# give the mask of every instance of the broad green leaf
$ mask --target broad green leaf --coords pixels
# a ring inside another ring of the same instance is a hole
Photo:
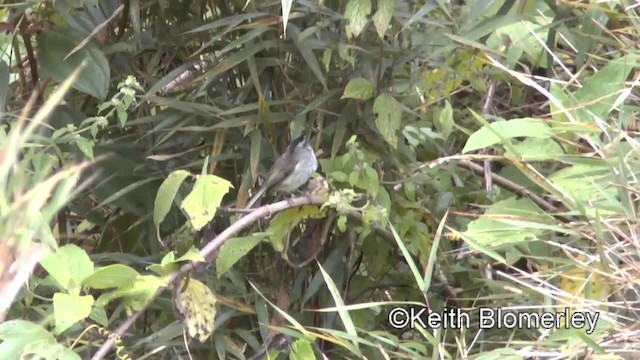
[[[81,360],[81,357],[71,349],[60,344],[54,344],[43,342],[33,342],[26,346],[21,358],[25,359],[68,360]]]
[[[389,95],[384,94],[378,96],[374,102],[373,109],[377,116],[375,123],[380,133],[383,137],[394,149],[397,148],[398,136],[397,132],[401,124],[401,109],[400,104],[396,99]]]
[[[20,359],[26,347],[34,343],[41,343],[53,345],[56,341],[54,336],[42,326],[25,320],[9,320],[0,324],[0,338],[2,341],[0,344],[0,358],[5,359]]]
[[[361,100],[368,100],[373,96],[375,89],[373,85],[370,80],[363,78],[359,77],[350,80],[346,86],[343,94],[341,99],[349,98]]]
[[[113,264],[100,268],[95,271],[83,281],[82,285],[95,289],[120,288],[130,286],[140,274],[137,271],[128,266],[120,264]]]
[[[178,170],[171,173],[163,182],[160,186],[157,193],[154,204],[154,215],[153,217],[158,239],[160,239],[159,226],[169,212],[177,191],[186,177],[191,174],[185,170]]]
[[[545,51],[543,47],[539,45],[539,39],[543,39],[547,37],[547,30],[543,27],[539,27],[536,23],[524,20],[506,24],[496,29],[487,40],[487,46],[492,49],[499,52],[506,52],[504,56],[507,58],[506,65],[512,69],[525,54],[529,61],[541,67],[546,67],[546,61],[543,55]],[[511,45],[505,49],[503,45],[505,38],[510,40]],[[536,36],[531,33],[534,28]]]
[[[615,178],[609,167],[604,160],[597,163],[587,164],[578,164],[571,166],[567,166],[549,175],[549,180],[557,187],[561,189],[575,199],[585,203],[590,202],[596,206],[600,207],[605,205],[614,206],[611,200],[607,201],[607,197],[615,197],[618,190],[608,185],[616,182]]]
[[[61,290],[67,290],[71,278],[71,274],[65,257],[57,251],[51,252],[43,257],[39,262],[41,266],[45,269]]]
[[[77,292],[83,280],[94,272],[94,265],[84,250],[73,244],[69,244],[59,248],[56,252],[49,254],[39,261],[43,267],[61,287],[64,290]]]
[[[38,58],[42,71],[42,75],[51,77],[58,82],[62,82],[70,76],[75,69],[79,67],[83,60],[87,59],[86,65],[81,74],[72,85],[73,88],[102,100],[106,99],[110,78],[110,67],[105,56],[95,43],[91,42],[71,55],[66,60],[62,60],[72,51],[79,41],[74,40],[72,34],[67,31],[61,32],[50,30],[45,30],[37,37]]]
[[[291,348],[291,352],[289,358],[291,360],[309,360],[316,359],[315,355],[311,346],[310,342],[302,339],[298,339],[292,344]]]
[[[544,213],[537,205],[527,198],[518,199],[514,197],[497,202],[490,206],[484,214],[469,224],[466,231],[460,234],[467,238],[473,239],[475,244],[492,248],[507,244],[520,243],[536,239],[548,230],[548,227],[555,224],[554,220],[551,216]]]
[[[150,298],[154,295],[159,288],[166,286],[165,280],[156,276],[148,275],[140,275],[128,289],[120,289],[105,293],[98,298],[96,302],[99,306],[105,306],[115,299],[123,298],[123,303],[135,311],[142,309]]]
[[[350,22],[345,27],[346,34],[349,39],[356,37],[362,32],[367,23],[367,17],[371,11],[371,0],[349,0],[345,9],[344,18]]]
[[[199,175],[190,194],[184,200],[180,207],[186,212],[193,227],[196,231],[200,230],[214,218],[218,206],[221,204],[223,198],[232,186],[230,182],[224,179],[214,175]]]
[[[79,137],[77,138],[76,139],[76,144],[81,151],[90,159],[94,162],[94,145],[92,141],[83,137]]]
[[[205,260],[201,253],[197,248],[193,247],[191,247],[188,251],[175,260],[175,263],[185,262],[188,261],[197,262],[201,262],[205,261]]]
[[[183,255],[176,259],[173,251],[166,254],[163,258],[160,264],[153,264],[147,267],[147,269],[156,273],[160,275],[166,275],[178,268],[181,262],[190,261],[197,262],[201,262],[206,261],[199,250],[192,246],[188,251],[183,254]]]
[[[84,296],[63,294],[64,293],[56,293],[53,297],[53,301],[55,321],[55,331],[58,335],[67,329],[77,322],[88,317],[91,312],[91,309],[94,303],[94,298],[89,295]]]
[[[372,167],[366,167],[365,170],[366,177],[362,177],[358,187],[365,188],[369,194],[371,194],[374,198],[377,194],[378,190],[380,186],[380,182],[378,174]]]
[[[231,239],[223,244],[221,247],[216,261],[217,273],[218,278],[222,277],[235,263],[243,257],[264,239],[266,238],[266,234],[255,234],[249,236]]]
[[[375,27],[378,34],[381,39],[383,39],[386,31],[389,26],[394,11],[396,0],[378,0],[377,3],[378,9],[372,18]]]
[[[298,208],[293,208],[280,212],[272,219],[266,232],[269,234],[269,240],[274,249],[279,252],[283,251],[285,247],[284,240],[290,230],[303,220],[309,218],[315,218],[315,219],[324,217],[326,212],[315,206],[305,206]]]
[[[103,306],[96,305],[92,307],[92,310],[89,316],[89,318],[96,322],[104,327],[108,326],[109,323],[107,314]]]
[[[173,250],[165,255],[161,261],[161,265],[166,265],[170,264],[175,263],[175,253]]]
[[[524,161],[542,161],[559,159],[560,157],[565,155],[565,152],[558,142],[551,138],[539,139],[541,138],[527,138],[522,141],[513,145],[517,152]]]
[[[531,137],[543,139],[550,137],[551,132],[551,128],[542,121],[534,118],[523,118],[506,121],[497,121],[490,124],[490,127],[484,126],[469,137],[462,153],[466,153],[483,148],[488,147],[501,142],[499,134],[506,139],[518,137]]]
[[[630,53],[622,57],[608,62],[605,67],[583,82],[583,87],[574,94],[577,101],[577,105],[584,106],[596,117],[602,119],[606,118],[619,94],[625,87],[625,83],[631,71],[636,67],[637,55]],[[581,114],[578,120],[583,121],[589,121],[593,117],[585,113],[584,108],[577,111]]]

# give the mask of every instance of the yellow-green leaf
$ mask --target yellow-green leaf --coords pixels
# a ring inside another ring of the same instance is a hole
[[[373,97],[374,91],[374,87],[371,81],[367,79],[359,77],[350,80],[346,86],[343,94],[341,99],[349,98],[361,100],[367,100]]]
[[[191,174],[185,170],[178,170],[171,173],[163,182],[160,186],[157,193],[154,204],[154,222],[159,240],[159,228],[160,224],[169,212],[176,194],[180,186],[186,177]]]
[[[401,124],[401,112],[400,103],[391,96],[383,94],[377,97],[374,103],[373,108],[374,112],[377,114],[376,123],[378,130],[385,140],[395,149],[397,146],[398,137],[397,132]]]
[[[462,153],[465,153],[493,145],[502,141],[501,137],[507,139],[518,137],[530,137],[543,139],[550,137],[551,128],[542,121],[538,119],[530,118],[524,118],[520,119],[515,119],[507,121],[498,121],[490,124],[490,126],[484,126],[469,137]]]
[[[214,218],[217,208],[221,203],[223,198],[232,186],[230,182],[224,179],[214,175],[199,175],[195,184],[190,194],[183,201],[181,207],[186,212],[193,227],[196,231],[200,230]]]
[[[204,342],[213,332],[215,326],[216,308],[216,298],[210,289],[204,284],[198,280],[183,278],[179,285],[181,290],[176,291],[175,305],[178,311],[183,317],[183,322],[190,336],[194,338],[197,337],[200,342]],[[185,281],[187,283],[185,288]]]
[[[217,271],[216,271],[218,278],[219,278],[239,260],[258,244],[266,237],[264,233],[257,233],[249,236],[231,239],[222,245],[219,252],[216,263]]]
[[[345,11],[344,16],[350,23],[345,26],[345,30],[348,38],[358,37],[359,35],[367,24],[367,17],[371,11],[371,0],[349,0],[346,7]]]
[[[395,6],[396,0],[378,0],[377,5],[378,9],[372,18],[375,27],[378,34],[381,39],[384,38],[385,33],[390,23]]]
[[[64,294],[65,293],[55,293],[53,296],[53,301],[55,321],[55,332],[59,334],[67,329],[77,322],[84,319],[89,316],[92,307],[94,303],[93,297],[89,295],[84,296]]]

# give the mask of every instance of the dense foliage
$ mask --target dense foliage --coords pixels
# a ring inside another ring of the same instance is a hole
[[[638,240],[637,223],[639,145],[636,138],[638,107],[637,44],[640,40],[640,8],[634,2],[488,1],[449,2],[392,0],[300,1],[36,1],[0,5],[1,26],[0,97],[3,124],[0,133],[0,293],[0,359],[11,359],[30,354],[50,359],[149,358],[387,358],[632,358],[640,343],[636,328]],[[309,137],[321,164],[305,195],[286,202],[270,195],[251,213],[238,213],[292,138]],[[397,308],[469,317],[469,326],[391,326]],[[529,317],[529,324],[481,326],[485,311]],[[552,316],[551,325],[531,324],[531,317]]]

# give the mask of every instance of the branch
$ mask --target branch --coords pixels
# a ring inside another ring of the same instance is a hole
[[[240,219],[227,228],[206,245],[201,251],[202,256],[212,262],[214,257],[212,255],[228,240],[260,219],[291,208],[307,205],[323,205],[327,200],[327,196],[311,195],[307,195],[263,206],[254,210],[254,211]],[[92,358],[92,360],[101,360],[113,346],[116,340],[122,336],[161,294],[165,288],[158,289],[152,297],[147,302],[143,308],[135,313],[122,323],[112,335],[105,341]],[[172,283],[193,269],[196,263],[189,262],[167,276],[167,284]]]

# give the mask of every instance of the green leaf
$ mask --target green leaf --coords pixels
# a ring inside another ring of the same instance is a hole
[[[283,251],[285,247],[284,240],[286,236],[292,228],[296,226],[303,220],[309,218],[321,218],[325,216],[325,211],[315,206],[304,206],[299,208],[293,208],[280,212],[271,220],[267,232],[269,235],[269,240],[274,249],[279,252]]]
[[[108,317],[105,310],[103,306],[95,305],[97,306],[93,306],[91,313],[88,317],[104,327],[108,326],[109,322]]]
[[[551,138],[542,139],[536,138],[525,138],[521,143],[514,144],[514,148],[524,161],[535,161],[556,160],[565,155],[565,152],[558,142]]]
[[[83,281],[82,285],[95,289],[120,288],[130,286],[140,274],[137,271],[128,266],[120,264],[113,264],[100,268],[95,271]]]
[[[175,253],[172,251],[165,255],[161,261],[161,265],[166,265],[170,264],[175,263]]]
[[[216,261],[217,273],[218,278],[222,277],[233,265],[250,251],[267,236],[263,233],[259,233],[249,236],[231,239],[223,244],[220,249],[220,251]]]
[[[191,192],[182,202],[181,207],[187,214],[190,221],[194,229],[198,231],[211,221],[215,215],[217,208],[221,203],[223,198],[228,192],[232,185],[229,181],[214,175],[199,175]]]
[[[347,182],[348,180],[348,176],[344,172],[338,171],[333,171],[335,172],[331,172],[330,174],[332,178],[339,182]]]
[[[371,11],[371,0],[349,0],[345,9],[344,15],[345,19],[349,20],[349,24],[345,26],[345,30],[348,38],[350,39],[359,35],[367,24],[367,17]]]
[[[371,81],[367,79],[359,77],[350,80],[346,86],[343,94],[341,99],[349,98],[361,100],[367,100],[373,97],[375,89]]]
[[[60,344],[55,344],[40,342],[33,342],[26,346],[22,355],[21,359],[29,359],[74,360],[81,360],[80,356],[72,350]]]
[[[58,82],[62,82],[70,76],[75,69],[79,67],[83,60],[88,60],[79,77],[72,84],[73,88],[102,100],[106,99],[110,78],[110,67],[105,56],[95,43],[90,42],[67,58],[63,60],[74,48],[78,44],[69,30],[61,32],[50,30],[45,30],[37,37],[38,58],[42,71],[42,75],[50,77]]]
[[[26,347],[31,344],[36,343],[42,343],[51,345],[56,343],[55,337],[43,327],[37,324],[23,320],[11,320],[0,323],[0,338],[2,341],[0,344],[0,358],[5,359],[20,359]]]
[[[176,307],[183,317],[183,321],[191,337],[195,338],[197,337],[200,342],[204,342],[213,332],[215,328],[216,306],[217,300],[211,289],[201,282],[195,279],[183,279],[179,285],[184,290],[175,298]]]
[[[492,248],[506,244],[521,243],[526,241],[535,240],[542,234],[547,231],[548,227],[555,224],[554,218],[544,213],[537,205],[527,198],[518,199],[513,197],[497,202],[490,206],[484,214],[469,224],[466,231],[460,234],[467,238],[472,239],[475,244]]]
[[[386,31],[388,28],[394,11],[396,0],[378,0],[377,7],[378,5],[378,9],[372,18],[375,27],[378,34],[381,39],[383,39]]]
[[[204,262],[205,260],[200,251],[196,248],[192,246],[188,251],[183,254],[183,255],[176,259],[173,251],[166,254],[163,258],[160,264],[153,264],[147,267],[147,269],[156,273],[160,275],[166,275],[173,271],[177,269],[180,264],[187,261],[198,262]],[[183,228],[188,230],[186,226]],[[182,231],[178,233],[185,233]]]
[[[59,289],[63,290],[67,290],[71,276],[69,268],[66,260],[58,251],[52,252],[44,256],[39,262],[40,264],[47,272],[55,282]]]
[[[177,259],[173,262],[177,263],[189,261],[196,262],[201,262],[205,261],[205,260],[201,253],[197,248],[193,247],[190,248],[190,249]]]
[[[311,346],[310,342],[302,339],[298,339],[292,344],[291,348],[291,352],[289,358],[291,360],[307,360],[316,359],[315,355]]]
[[[178,170],[171,173],[163,182],[160,186],[157,193],[154,204],[154,215],[153,217],[158,239],[160,238],[159,226],[169,212],[177,191],[186,177],[191,174],[185,170]]]
[[[83,280],[94,272],[94,265],[84,250],[73,244],[69,244],[60,248],[55,252],[49,254],[41,259],[40,263],[51,276],[58,284],[62,290],[75,291],[79,291],[79,287]]]
[[[490,124],[490,126],[484,126],[469,137],[462,153],[466,153],[496,144],[502,142],[500,135],[505,139],[509,139],[517,137],[530,137],[543,139],[550,137],[551,128],[542,121],[538,119],[530,118],[523,118],[506,121],[498,121]]]
[[[383,137],[394,149],[397,148],[398,137],[397,132],[401,124],[401,110],[399,102],[389,95],[384,94],[377,97],[374,103],[373,108],[374,112],[377,114],[376,123],[378,130]]]
[[[76,144],[81,151],[90,159],[94,162],[94,151],[93,142],[90,140],[82,137],[78,137],[77,139],[76,137]]]
[[[437,115],[434,119],[434,124],[436,128],[440,132],[444,139],[448,138],[452,131],[454,124],[453,114],[453,110],[449,101],[445,100],[444,107],[437,110]]]
[[[605,67],[583,82],[583,87],[574,94],[580,108],[578,112],[582,114],[579,118],[580,121],[587,121],[593,117],[587,114],[585,110],[589,110],[595,117],[603,119],[606,118],[616,100],[620,90],[625,89],[625,82],[637,63],[637,57],[635,54],[630,53],[625,56],[609,62]]]
[[[166,286],[164,279],[156,276],[148,275],[140,275],[128,289],[120,289],[105,293],[98,298],[97,303],[100,306],[106,306],[109,302],[119,298],[123,298],[123,303],[135,311],[142,309],[150,298],[155,294],[158,288]]]
[[[365,186],[366,186],[366,190],[374,197],[376,196],[380,185],[378,174],[373,168],[369,167],[368,167],[366,169],[365,167],[366,180],[364,179],[361,180],[366,181]]]
[[[55,321],[55,331],[58,335],[67,329],[77,322],[88,317],[91,312],[91,309],[94,303],[94,298],[89,295],[84,296],[56,293],[53,297],[53,301]]]
[[[116,111],[120,126],[121,126],[123,129],[128,119],[128,115],[125,109],[124,109],[120,107],[116,107]]]

